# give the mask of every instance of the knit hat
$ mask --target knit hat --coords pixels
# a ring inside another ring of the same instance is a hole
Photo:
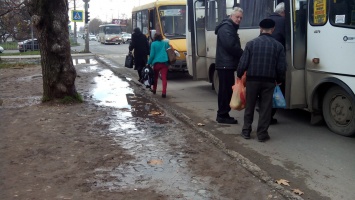
[[[275,26],[275,21],[271,19],[263,19],[259,24],[260,27],[266,29],[274,28]]]

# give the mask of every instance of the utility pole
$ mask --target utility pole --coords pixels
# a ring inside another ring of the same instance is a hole
[[[30,20],[31,26],[31,35],[32,43],[31,48],[32,46],[32,51],[34,51],[34,40],[33,27],[32,16]]]
[[[76,21],[74,21],[74,43],[77,44],[77,30]],[[74,0],[74,10],[76,10],[76,0]]]
[[[88,10],[89,6],[88,2],[91,0],[83,0],[85,3],[85,36],[86,34],[85,39],[85,47],[84,51],[85,53],[89,53],[90,52],[89,49],[89,32],[88,27],[89,29],[88,25],[89,19],[89,14]]]

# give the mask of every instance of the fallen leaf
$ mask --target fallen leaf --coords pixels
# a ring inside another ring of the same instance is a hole
[[[152,111],[151,110],[150,115],[159,116],[157,115],[162,115],[162,113],[157,111]]]
[[[205,124],[201,123],[196,124],[199,126],[205,126]]]
[[[305,193],[298,189],[292,189],[292,192],[296,194],[301,195]]]
[[[147,163],[151,165],[160,165],[164,162],[163,161],[158,159],[154,159],[147,162]]]
[[[290,186],[289,183],[289,181],[284,179],[280,179],[276,181],[277,184],[282,185]]]

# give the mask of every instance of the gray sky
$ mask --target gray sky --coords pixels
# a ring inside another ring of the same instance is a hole
[[[123,18],[131,18],[131,12],[133,8],[133,7],[145,4],[146,3],[153,2],[156,0],[90,0],[89,2],[89,6],[90,18],[91,20],[95,18],[101,19],[103,21],[111,21],[112,19]],[[76,0],[76,10],[84,10],[84,2],[81,0]],[[73,2],[70,8],[70,21],[71,19],[71,10],[73,10]],[[84,23],[79,23],[78,21],[77,25],[78,27],[83,26],[84,26]]]

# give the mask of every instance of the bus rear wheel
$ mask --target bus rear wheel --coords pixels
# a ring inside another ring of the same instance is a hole
[[[219,91],[219,78],[217,70],[215,70],[213,74],[213,81],[212,79],[213,83],[213,87],[217,95]]]
[[[338,86],[334,86],[328,90],[323,100],[323,116],[328,127],[332,131],[338,134],[345,136],[351,136],[355,134],[355,103],[352,98],[348,93]]]

